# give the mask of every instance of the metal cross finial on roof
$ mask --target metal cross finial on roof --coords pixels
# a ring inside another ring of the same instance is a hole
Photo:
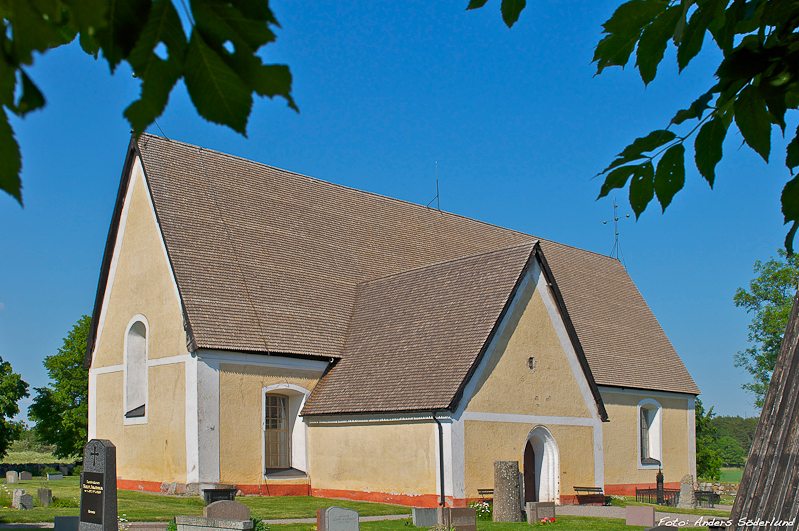
[[[621,261],[626,269],[626,264],[624,263],[624,259],[623,254],[620,247],[619,238],[619,234],[618,225],[619,217],[617,213],[617,204],[614,196],[613,205],[613,212],[614,234],[615,238],[614,241],[614,245],[609,255],[610,257],[614,257],[618,260]],[[631,216],[627,213],[626,218],[628,218]],[[603,221],[603,224],[607,224],[607,221]]]

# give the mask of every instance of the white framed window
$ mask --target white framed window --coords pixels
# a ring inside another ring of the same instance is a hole
[[[637,406],[637,428],[638,450],[638,469],[657,469],[661,466],[662,460],[662,406],[656,401],[652,399],[643,399]]]
[[[307,425],[299,415],[301,409],[310,393],[307,389],[288,383],[283,383],[263,387],[262,429],[263,466],[264,476],[302,476],[307,474]]]
[[[123,394],[124,424],[142,424],[147,422],[148,377],[147,372],[148,343],[149,327],[147,320],[143,315],[136,315],[130,322],[126,332],[124,344],[124,384]]]

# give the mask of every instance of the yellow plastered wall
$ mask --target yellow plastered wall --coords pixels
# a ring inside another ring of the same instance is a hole
[[[535,285],[530,281],[501,336],[484,372],[478,382],[473,395],[465,411],[534,415],[542,415],[576,417],[591,417],[589,411],[541,296]],[[529,371],[527,363],[530,357],[534,357],[536,366],[534,372]]]
[[[134,315],[141,314],[146,317],[150,326],[148,333],[148,359],[154,359],[187,354],[182,310],[172,279],[172,274],[161,244],[161,235],[151,208],[139,166],[135,164],[133,189],[119,257],[113,277],[109,303],[105,310],[103,329],[95,350],[92,367],[97,368],[122,364],[125,335],[129,322]]]
[[[293,370],[252,365],[220,363],[219,372],[219,410],[220,482],[234,484],[255,485],[264,483],[263,468],[262,394],[264,388],[271,385],[287,383],[312,391],[321,377],[323,371]],[[284,395],[292,392],[275,391]],[[302,422],[301,418],[296,422]]]
[[[161,236],[148,199],[146,186],[143,181],[140,166],[134,165],[133,186],[128,213],[107,307],[104,312],[103,328],[95,348],[92,364],[93,369],[118,366],[118,371],[97,375],[97,396],[89,398],[96,401],[96,437],[111,440],[117,448],[117,474],[124,479],[186,482],[185,405],[185,371],[183,363],[148,367],[147,424],[124,426],[123,373],[125,335],[131,319],[138,314],[144,315],[148,321],[147,350],[148,361],[187,354],[181,306],[172,281],[171,271],[161,244]]]
[[[123,425],[122,395],[123,391],[123,372],[117,372],[97,375],[97,394],[102,397],[97,406],[97,438],[110,440],[116,446],[117,462],[117,474],[121,479],[186,483],[185,404],[185,367],[183,363],[148,367],[148,381],[149,399],[147,405],[147,424]]]
[[[610,422],[603,424],[603,440],[605,463],[605,483],[609,485],[620,484],[654,484],[657,469],[649,469],[639,470],[638,465],[638,412],[637,405],[646,398],[651,398],[662,406],[662,467],[665,482],[679,482],[683,476],[691,473],[692,466],[690,453],[689,422],[693,423],[693,409],[688,409],[689,402],[687,398],[677,395],[673,398],[601,391]]]
[[[501,460],[519,461],[519,470],[523,472],[524,450],[529,434],[538,424],[473,421],[464,422],[466,498],[478,498],[478,489],[494,488],[494,461]],[[593,429],[587,426],[545,425],[556,441],[559,454],[560,478],[560,495],[574,495],[573,486],[594,485]]]
[[[409,422],[403,423],[374,423],[313,425],[310,429],[310,457],[312,484],[315,489],[324,489],[388,493],[412,496],[427,494],[436,494],[436,425],[431,422]]]

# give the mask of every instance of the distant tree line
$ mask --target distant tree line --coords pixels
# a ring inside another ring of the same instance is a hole
[[[716,437],[711,445],[718,453],[724,467],[740,467],[744,465],[751,447],[758,421],[758,417],[743,418],[739,416],[725,416],[712,418],[710,423],[715,430]]]

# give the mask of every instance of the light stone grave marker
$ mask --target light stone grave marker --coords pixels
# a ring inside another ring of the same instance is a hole
[[[83,467],[81,474],[81,495],[79,531],[118,531],[117,510],[116,464],[116,447],[108,440],[95,439],[88,442],[84,448]]]
[[[59,473],[47,473],[47,477],[48,481],[54,481],[63,480],[63,474]]]
[[[651,527],[655,525],[655,507],[626,506],[626,525],[631,526],[638,526]]]
[[[12,508],[17,508],[17,510],[20,506],[20,502],[21,496],[25,494],[25,490],[23,489],[14,489],[12,495]]]
[[[236,520],[250,520],[250,508],[239,502],[227,500],[218,500],[208,505],[203,508],[203,516],[209,518]]]
[[[29,481],[33,479],[31,473],[27,471],[23,471],[19,473],[19,480],[22,481]]]
[[[248,531],[253,528],[253,524],[252,520],[234,520],[187,516],[177,516],[175,519],[177,531]]]
[[[17,472],[15,471],[8,471],[6,474],[6,478],[7,484],[15,484],[19,482],[19,476]]]
[[[335,506],[324,509],[319,509],[317,513],[317,531],[359,531],[359,523],[357,511],[345,509]]]
[[[525,506],[525,510],[527,517],[527,523],[532,525],[540,522],[542,519],[555,518],[555,502],[526,502]]]
[[[693,478],[690,474],[683,477],[681,481],[678,508],[689,509],[694,509],[696,505],[694,491],[694,485]]]

